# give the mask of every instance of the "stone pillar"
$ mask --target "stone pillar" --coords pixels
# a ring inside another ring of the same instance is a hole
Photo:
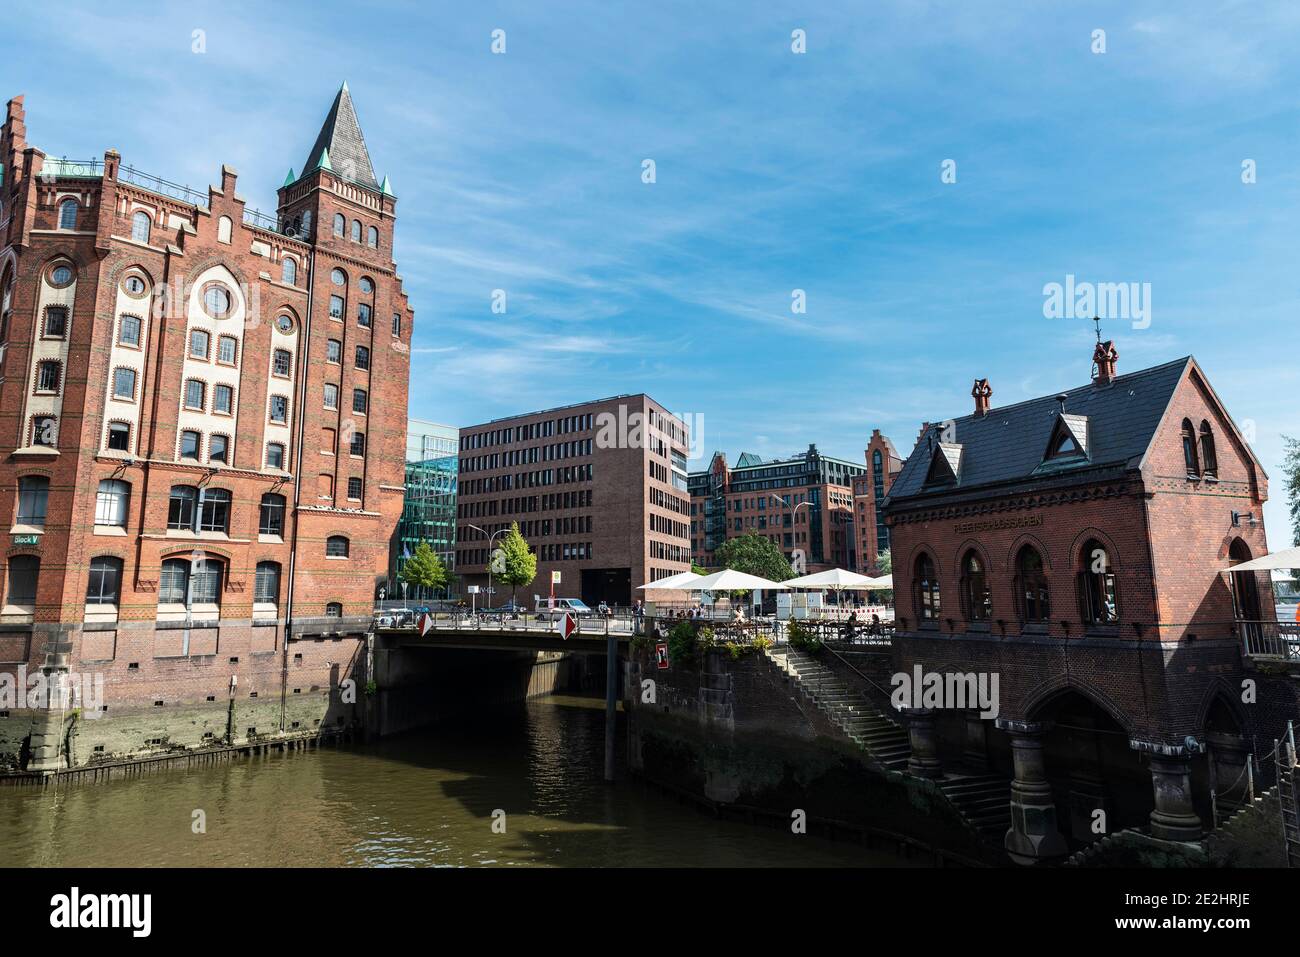
[[[1013,860],[1022,864],[1030,864],[1043,859],[1064,855],[1068,848],[1058,828],[1056,807],[1046,775],[1043,751],[1043,737],[1049,726],[1043,723],[998,719],[998,727],[1011,733],[1015,776],[1011,788],[1011,809],[1012,825],[1005,836],[1004,847]]]
[[[68,653],[55,650],[46,654],[46,664],[41,668],[45,691],[39,706],[33,713],[33,720],[30,736],[30,746],[31,756],[27,770],[50,775],[61,770],[66,766],[64,751],[64,720],[67,709],[64,691],[68,670]]]
[[[1171,841],[1198,841],[1203,833],[1202,823],[1193,806],[1190,776],[1190,759],[1186,754],[1160,755],[1152,753],[1150,763],[1154,793],[1155,807],[1150,816],[1152,836]]]
[[[978,712],[973,711],[965,714],[965,730],[962,759],[964,764],[970,768],[976,770],[984,771],[988,769],[987,738],[985,721],[980,717]]]
[[[915,776],[934,779],[943,778],[943,770],[938,758],[937,743],[934,725],[935,719],[934,712],[927,708],[904,709],[907,720],[911,753],[908,764],[908,771]]]

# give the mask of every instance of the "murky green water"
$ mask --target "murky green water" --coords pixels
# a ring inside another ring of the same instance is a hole
[[[590,698],[542,698],[508,714],[410,734],[376,744],[256,758],[189,772],[175,771],[100,785],[0,789],[0,866],[520,866],[895,866],[903,863],[889,854],[738,822],[720,821],[626,779],[612,788],[603,782],[603,704]],[[493,811],[505,811],[505,834],[492,832]],[[205,812],[207,833],[194,833],[195,811]]]

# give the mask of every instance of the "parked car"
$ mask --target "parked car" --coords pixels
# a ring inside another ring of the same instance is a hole
[[[539,618],[548,619],[555,619],[567,613],[572,613],[579,617],[590,617],[595,615],[595,611],[578,598],[555,598],[553,608],[546,599],[539,600],[536,611]]]

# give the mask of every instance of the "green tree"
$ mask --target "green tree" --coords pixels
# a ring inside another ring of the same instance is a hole
[[[692,562],[691,567],[691,572],[696,575],[701,576],[705,576],[709,573],[704,567]]]
[[[404,562],[400,576],[401,580],[410,585],[429,590],[437,589],[445,585],[447,580],[447,571],[444,564],[428,542],[422,541],[417,544],[414,554]]]
[[[877,565],[881,576],[888,575],[892,575],[892,555],[890,549],[886,549],[878,554]],[[881,601],[887,604],[892,603],[894,594],[893,590],[883,590],[870,593],[875,596]]]
[[[532,583],[536,575],[537,557],[529,548],[528,543],[522,535],[517,522],[512,522],[510,529],[503,538],[499,547],[501,554],[500,566],[493,572],[497,579],[512,588],[512,597],[517,605],[517,588]]]
[[[794,576],[789,562],[776,545],[763,536],[750,532],[727,540],[715,551],[715,558],[723,567],[764,578],[776,582],[786,581]]]
[[[1283,434],[1284,448],[1284,455],[1282,467],[1286,490],[1294,545],[1300,546],[1300,440]]]

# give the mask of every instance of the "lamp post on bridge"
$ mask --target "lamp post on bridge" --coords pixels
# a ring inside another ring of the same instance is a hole
[[[487,566],[488,582],[489,608],[494,593],[492,586],[492,542],[496,536],[507,533],[510,529],[506,528],[499,529],[495,532],[490,534],[484,529],[478,526],[471,524],[467,524],[467,527],[477,530],[488,537],[488,559]]]

